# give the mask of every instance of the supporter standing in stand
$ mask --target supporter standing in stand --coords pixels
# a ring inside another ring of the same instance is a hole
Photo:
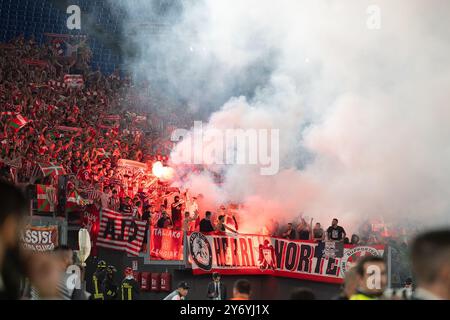
[[[157,224],[157,228],[172,228],[172,224],[171,220],[168,216],[165,210],[164,212],[163,210],[161,218],[158,220]]]
[[[297,227],[297,232],[300,240],[310,240],[310,234],[311,236],[310,227],[302,217],[301,222]]]
[[[123,203],[121,205],[119,211],[126,215],[130,215],[132,214],[132,210],[131,199],[129,196],[126,196]]]
[[[325,233],[319,222],[317,222],[314,227],[312,231],[312,239],[317,242],[322,241],[325,239]],[[312,223],[312,220],[311,221]]]
[[[344,228],[338,225],[338,220],[339,219],[335,218],[332,220],[332,224],[327,230],[327,240],[332,241],[343,241],[346,236],[346,232],[345,232]]]
[[[142,216],[142,220],[146,222],[146,226],[144,234],[147,235],[150,227],[152,224],[152,218],[153,212],[152,214],[152,209],[151,205],[146,205],[145,204],[144,209]],[[147,243],[147,237],[148,236],[144,237],[144,244]]]
[[[286,231],[282,233],[282,237],[286,239],[290,239],[292,240],[296,239],[296,233],[294,229],[293,228],[292,223],[288,223],[287,225],[287,229]]]
[[[351,239],[350,243],[353,245],[358,245],[360,241],[359,236],[355,234],[354,233],[351,237]]]
[[[120,199],[118,195],[118,193],[116,189],[115,188],[112,192],[112,195],[110,199],[109,200],[109,204],[108,208],[114,211],[119,211],[120,207]]]
[[[110,199],[112,195],[112,193],[109,186],[105,186],[101,195],[101,203],[103,208],[108,208],[110,201]]]
[[[231,228],[225,224],[225,217],[224,215],[220,215],[218,218],[218,221],[215,227],[215,230],[219,232],[223,232],[229,231],[235,233],[236,233],[236,230],[232,228]]]
[[[211,218],[212,214],[210,211],[206,211],[205,214],[205,218],[203,218],[200,222],[200,232],[205,233],[209,233],[214,231],[215,229],[214,225],[212,223]]]
[[[182,224],[182,212],[184,200],[180,200],[180,196],[174,196],[174,201],[171,205],[171,215],[172,219],[173,227],[176,230],[181,230]]]
[[[142,215],[142,210],[141,203],[138,199],[137,201],[133,203],[131,208],[132,210],[132,216],[136,219],[141,219]]]
[[[200,221],[199,214],[199,207],[197,201],[197,196],[193,196],[191,199],[189,196],[188,190],[186,193],[187,204],[186,205],[186,209],[189,213],[190,221],[188,228],[189,231],[195,231],[199,226]]]
[[[191,217],[190,212],[186,211],[184,216],[183,223],[183,232],[187,232],[190,231],[191,223],[197,219],[197,216]]]

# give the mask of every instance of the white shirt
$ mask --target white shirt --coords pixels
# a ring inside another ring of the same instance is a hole
[[[171,300],[181,300],[180,295],[178,294],[174,296]]]
[[[218,296],[216,298],[217,300],[221,300],[221,295],[220,286],[220,282],[215,282],[215,289],[218,294]]]

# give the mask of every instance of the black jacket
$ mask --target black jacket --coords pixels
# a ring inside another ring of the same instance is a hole
[[[200,232],[213,232],[214,230],[214,228],[210,220],[204,219],[203,218],[200,222]]]
[[[210,299],[214,299],[217,295],[216,291],[215,282],[213,281],[208,284],[207,297]],[[221,300],[226,300],[226,286],[221,282],[219,282],[219,287]]]
[[[104,300],[103,291],[104,291],[103,287],[103,283],[106,276],[106,270],[96,270],[92,278],[92,285],[91,298],[95,300]]]
[[[106,300],[115,300],[117,296],[118,287],[117,283],[113,279],[106,277],[105,278],[103,282],[104,298]]]
[[[121,284],[120,289],[120,299],[123,300],[139,300],[140,298],[140,289],[138,284],[136,280],[134,279],[124,279]]]

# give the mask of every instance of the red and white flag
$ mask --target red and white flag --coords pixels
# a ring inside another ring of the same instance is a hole
[[[83,76],[78,74],[65,74],[64,77],[64,83],[68,85],[70,87],[83,87],[84,83]]]
[[[64,40],[59,38],[56,38],[52,40],[53,48],[55,52],[58,56],[63,56],[64,54],[64,48],[63,46]]]
[[[48,81],[48,84],[52,90],[55,90],[55,88],[66,88],[69,86],[65,83],[53,80],[49,80],[51,81]]]
[[[72,132],[82,132],[82,129],[78,127],[61,126],[56,126],[55,129],[63,131]]]
[[[14,117],[13,117],[9,123],[9,124],[13,129],[16,133],[18,131],[28,123],[29,121],[21,115],[19,114],[18,114]]]
[[[92,201],[100,199],[100,198],[102,194],[99,190],[94,187],[90,187],[84,190],[84,191],[86,194],[87,199],[91,200]]]
[[[36,209],[40,212],[54,212],[55,210],[56,198],[56,190],[54,187],[43,185],[38,185],[40,184],[36,185],[37,197],[38,208]]]
[[[64,168],[60,165],[51,162],[49,163],[39,163],[39,166],[44,176],[57,175],[55,176],[61,175],[65,175],[66,173]]]
[[[146,235],[145,234],[146,221],[135,220],[131,215],[127,215],[108,209],[102,208],[99,234],[97,240],[97,245],[100,247],[121,251],[125,251],[130,254],[137,256],[141,250],[144,239]]]

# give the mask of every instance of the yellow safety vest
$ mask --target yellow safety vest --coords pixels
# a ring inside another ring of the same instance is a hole
[[[94,274],[93,278],[94,286],[94,297],[95,299],[99,299],[104,300],[104,298],[103,293],[101,293],[99,292],[98,283],[98,279]]]
[[[377,300],[376,298],[370,297],[360,293],[357,294],[353,295],[352,295],[349,300]]]
[[[122,286],[121,290],[122,294],[122,300],[132,300],[132,292],[133,286],[127,283],[123,283]],[[124,289],[128,291],[126,294],[125,294]],[[127,296],[127,299],[125,299],[125,295]]]

